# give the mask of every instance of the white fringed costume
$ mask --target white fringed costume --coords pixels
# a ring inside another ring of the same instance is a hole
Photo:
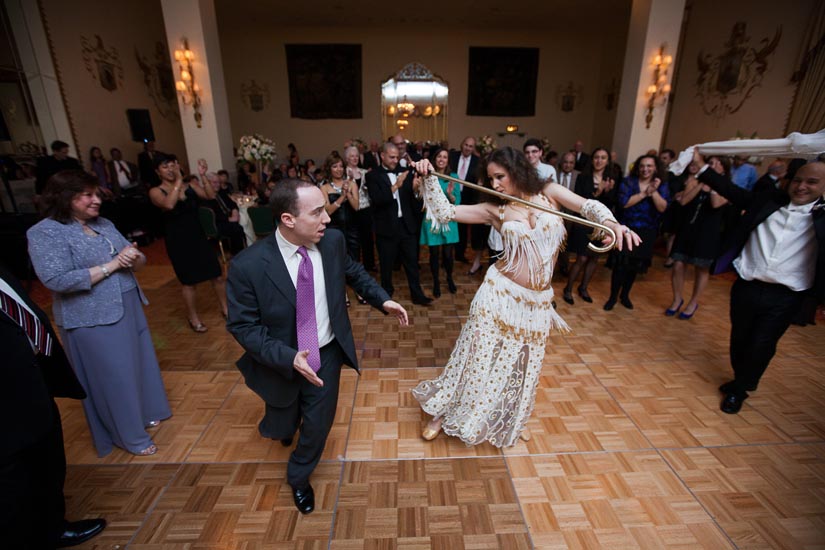
[[[498,447],[514,445],[532,412],[547,340],[551,329],[566,331],[570,329],[552,306],[553,291],[550,285],[555,258],[564,241],[565,231],[562,218],[539,211],[534,229],[519,221],[505,221],[501,227],[504,249],[503,257],[489,269],[471,304],[468,319],[463,327],[447,364],[438,378],[420,383],[411,391],[426,412],[434,417],[443,417],[442,430],[472,446],[487,441]],[[427,214],[435,230],[455,217],[455,207],[447,201],[435,176],[425,178],[424,197]],[[610,211],[599,202],[588,200],[582,209],[582,216],[599,223],[614,219]],[[505,274],[519,270],[526,263],[530,277],[530,289],[511,281]]]

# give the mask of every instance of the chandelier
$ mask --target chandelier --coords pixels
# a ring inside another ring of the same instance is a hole
[[[406,118],[412,115],[415,110],[415,105],[407,100],[406,94],[403,98],[403,100],[396,105],[396,112],[401,116]]]

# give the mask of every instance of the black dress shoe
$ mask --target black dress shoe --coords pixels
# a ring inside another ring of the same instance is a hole
[[[629,297],[621,297],[620,299],[620,303],[626,308],[631,310],[635,308],[633,304],[630,300]]]
[[[293,442],[293,437],[289,437],[287,438],[280,439],[280,444],[281,442],[282,446],[287,447],[291,446]]]
[[[616,303],[616,299],[615,298],[611,298],[604,304],[603,309],[606,311],[611,311],[614,307]]]
[[[720,410],[725,413],[730,414],[736,414],[740,411],[745,400],[749,396],[746,394],[740,394],[730,393],[725,395],[720,405]]]
[[[578,292],[580,296],[584,301],[588,303],[592,303],[593,301],[586,288],[579,287]]]
[[[719,386],[719,391],[724,394],[734,393],[735,389],[735,381],[731,380],[731,381],[725,383]],[[750,386],[745,389],[748,391],[756,391],[757,386]]]
[[[82,544],[102,532],[106,526],[106,520],[101,517],[96,519],[89,519],[72,522],[67,522],[63,533],[60,537],[57,546],[59,548],[70,547]]]
[[[417,305],[428,306],[434,301],[431,298],[424,296],[421,297],[413,298],[412,303]]]
[[[305,489],[293,489],[293,496],[296,507],[302,514],[310,514],[314,509],[315,504],[313,488],[309,484]]]

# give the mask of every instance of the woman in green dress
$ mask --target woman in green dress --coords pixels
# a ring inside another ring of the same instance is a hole
[[[453,245],[459,241],[458,224],[454,221],[449,221],[449,230],[443,232],[433,232],[430,221],[425,219],[421,226],[420,244],[429,246],[429,259],[433,282],[433,295],[437,298],[441,296],[440,283],[439,279],[440,261],[443,261],[449,293],[456,293],[457,289],[452,276],[454,262],[453,253],[454,249]],[[459,205],[461,191],[458,185],[451,181],[438,179],[444,193],[453,205]],[[438,148],[432,156],[435,169],[441,173],[447,173],[449,169],[449,155],[446,149]],[[452,173],[451,176],[458,177],[457,173]]]

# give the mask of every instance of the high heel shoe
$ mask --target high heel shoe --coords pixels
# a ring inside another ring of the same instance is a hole
[[[431,420],[426,426],[422,433],[422,438],[427,441],[431,441],[435,439],[441,431],[441,420]]]
[[[574,299],[572,295],[572,293],[569,289],[565,288],[563,291],[563,300],[567,303],[571,305],[575,304],[574,303]]]
[[[532,435],[530,430],[529,427],[525,426],[519,436],[522,440],[526,442],[530,441]]]
[[[698,311],[699,306],[698,303],[693,312],[689,314],[684,312],[679,313],[678,319],[683,320],[688,320],[692,318],[695,314],[697,310]]]
[[[153,421],[149,421],[146,425],[145,428],[154,428],[160,425],[160,420],[151,420]]]
[[[628,296],[624,296],[626,297],[620,297],[620,303],[626,308],[631,310],[635,309],[633,304],[630,300]]]
[[[604,303],[603,309],[606,311],[611,311],[614,307],[616,303],[616,298],[612,297],[611,296],[605,304]]]
[[[664,311],[665,316],[671,317],[675,315],[680,310],[684,303],[683,299],[681,299],[679,304],[675,309],[671,309],[669,308]]]
[[[140,451],[135,453],[130,453],[138,456],[150,456],[156,454],[158,450],[157,446],[155,444],[151,444],[150,446]]]
[[[448,278],[447,281],[448,289],[451,294],[455,294],[457,292],[457,288],[455,283],[452,278]]]
[[[578,292],[580,296],[584,301],[588,303],[592,303],[593,301],[586,288],[582,287],[578,287]]]
[[[480,264],[478,267],[474,269],[470,269],[467,273],[467,275],[471,275],[469,276],[475,275],[481,271],[482,270],[482,266]]]

